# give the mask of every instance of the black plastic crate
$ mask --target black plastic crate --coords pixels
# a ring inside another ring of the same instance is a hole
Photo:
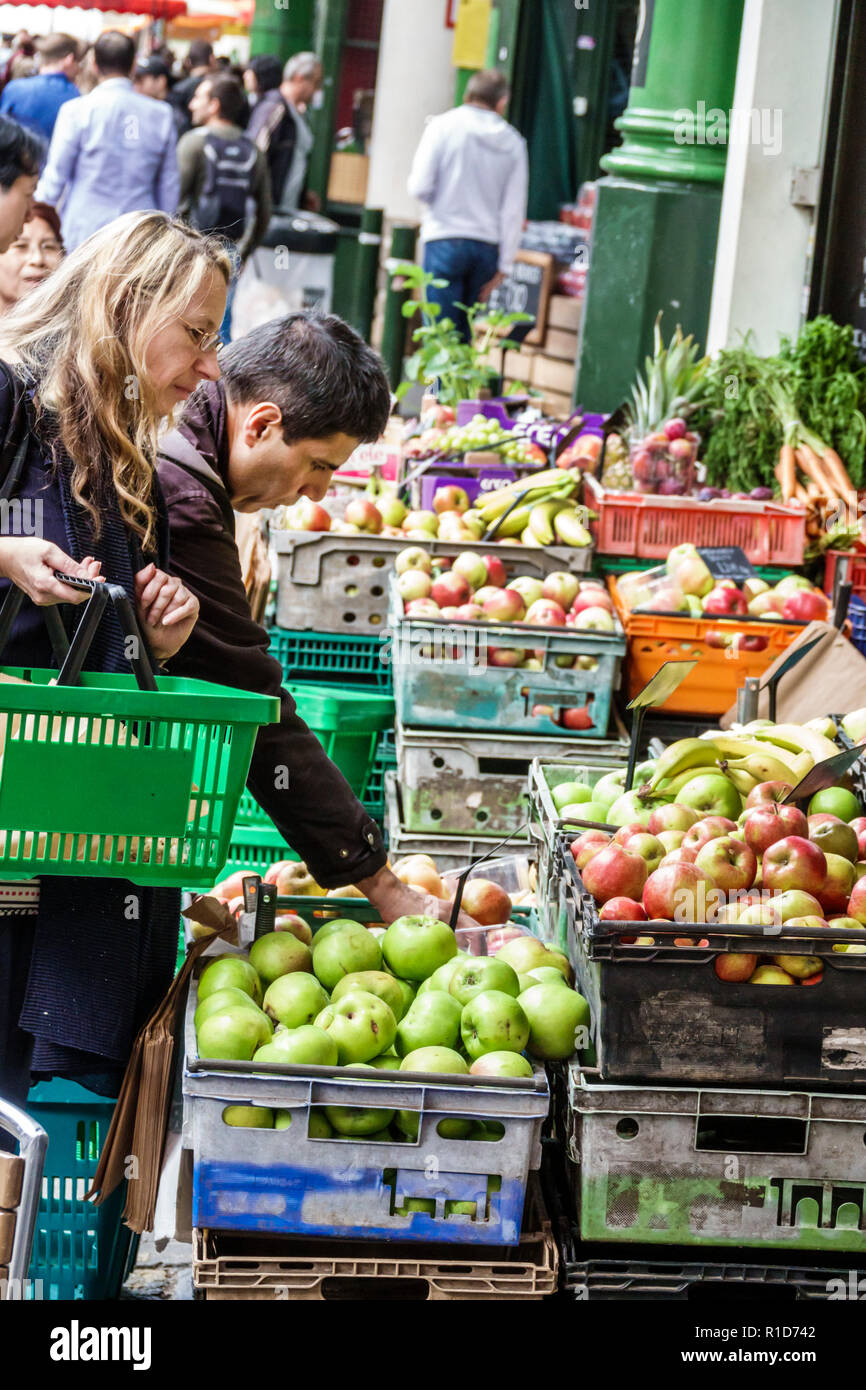
[[[740,1301],[792,1303],[806,1301],[863,1298],[866,1293],[866,1274],[863,1269],[765,1263],[761,1262],[695,1261],[693,1252],[687,1252],[684,1258],[659,1260],[639,1258],[613,1259],[605,1257],[566,1259],[563,1265],[565,1292],[577,1301],[681,1301],[713,1303]]]
[[[792,1086],[844,1090],[866,1087],[866,955],[833,952],[834,942],[864,944],[861,934],[828,929],[817,936],[806,927],[783,927],[777,935],[760,926],[619,922],[600,922],[594,902],[584,888],[565,839],[559,843],[560,918],[579,990],[589,1001],[598,1077],[605,1082]],[[717,978],[713,965],[720,953],[745,951],[763,955],[807,953],[822,958],[824,978],[804,995],[803,988],[730,983]],[[637,946],[623,940],[645,935],[654,937],[655,945]],[[707,945],[676,946],[675,938]]]

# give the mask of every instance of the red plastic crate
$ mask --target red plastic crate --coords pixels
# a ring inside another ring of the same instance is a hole
[[[591,525],[599,554],[636,556],[641,558],[664,559],[672,548],[687,541],[705,547],[740,546],[753,564],[796,567],[804,563],[806,511],[773,503],[719,499],[704,504],[691,497],[661,497],[654,495],[606,491],[591,475],[584,475],[586,504],[599,514],[599,520]]]
[[[839,561],[846,558],[850,561],[847,578],[852,584],[852,594],[866,601],[866,555],[858,551],[836,551],[828,550],[826,554],[826,559],[824,585],[824,592],[832,599],[834,583]]]

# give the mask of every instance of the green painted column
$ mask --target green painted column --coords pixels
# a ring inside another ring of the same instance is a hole
[[[577,398],[591,408],[613,409],[627,397],[636,372],[652,349],[652,328],[658,310],[665,310],[661,329],[667,341],[678,323],[704,341],[708,321],[727,145],[727,124],[733,97],[744,0],[645,0],[646,24],[638,38],[628,107],[617,123],[624,143],[600,161],[610,177],[600,181],[576,388]]]
[[[256,7],[250,34],[252,56],[271,54],[284,62],[295,53],[313,49],[316,0],[267,0],[256,0]]]
[[[385,302],[381,347],[380,351],[387,369],[392,389],[396,389],[402,379],[407,333],[407,322],[402,313],[403,304],[410,298],[410,292],[402,288],[401,282],[396,283],[389,270],[389,276]],[[389,262],[410,262],[415,260],[418,229],[415,225],[395,224],[392,229]]]

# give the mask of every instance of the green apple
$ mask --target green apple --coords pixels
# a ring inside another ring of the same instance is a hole
[[[400,1013],[397,1015],[398,1019],[404,1016],[413,1002],[416,996],[416,991],[413,985],[406,981],[397,979],[397,983],[401,990],[402,998]],[[429,984],[429,981],[423,983]]]
[[[328,1004],[328,995],[314,975],[299,971],[278,977],[268,988],[264,996],[263,1007],[268,1016],[289,1030],[312,1023],[316,1015]]]
[[[297,971],[310,973],[312,969],[312,957],[309,947],[288,932],[274,932],[266,934],[256,939],[250,948],[249,959],[266,988],[281,976]]]
[[[310,1109],[308,1125],[308,1137],[314,1139],[327,1139],[334,1137],[334,1130],[325,1115],[322,1106]]]
[[[343,977],[333,989],[331,998],[333,1003],[351,990],[357,988],[376,995],[388,1004],[398,1021],[404,1010],[404,994],[399,981],[393,976],[383,971],[367,970],[352,973]]]
[[[314,941],[312,964],[315,975],[326,988],[332,991],[345,975],[366,971],[379,971],[382,960],[381,948],[376,938],[364,929],[363,933],[346,931],[334,933],[318,944]]]
[[[351,932],[358,933],[367,931],[367,926],[352,919],[340,918],[334,918],[317,927],[314,933],[312,945],[312,949],[332,935],[342,932]]]
[[[575,1050],[575,1037],[578,1026],[588,1027],[590,1019],[589,1005],[582,995],[557,983],[539,983],[521,996],[520,1002],[529,1023],[530,1032],[527,1048],[531,1055],[543,1061],[566,1060]]]
[[[823,813],[835,815],[842,821],[848,822],[861,815],[861,809],[858,799],[853,793],[842,787],[831,787],[818,792],[811,798],[808,808],[808,815]]]
[[[516,998],[520,991],[517,973],[507,962],[494,956],[482,956],[464,961],[452,977],[449,989],[450,994],[464,1007],[477,995],[487,990],[499,990]]]
[[[605,818],[606,823],[616,826],[639,824],[646,827],[653,812],[663,806],[670,804],[669,799],[653,797],[641,798],[636,790],[621,794],[610,807]]]
[[[497,954],[497,959],[506,961],[519,974],[528,974],[536,968],[549,967],[557,969],[568,984],[573,976],[568,959],[562,952],[551,950],[535,936],[523,935],[507,942]]]
[[[468,1137],[472,1127],[473,1120],[457,1117],[446,1117],[437,1123],[436,1132],[442,1138],[453,1140],[463,1140]]]
[[[430,990],[449,992],[451,980],[456,972],[469,958],[465,953],[459,952],[435,971],[432,975],[419,986],[418,994],[425,993]]]
[[[394,1071],[399,1070],[400,1062],[400,1055],[393,1049],[372,1059],[369,1064],[371,1068],[379,1070]]]
[[[397,1052],[403,1056],[420,1048],[434,1046],[453,1048],[458,1041],[462,1006],[450,993],[432,989],[425,994],[417,998],[397,1026],[396,1045]]]
[[[605,820],[607,812],[617,799],[624,794],[627,769],[623,768],[607,774],[598,781],[593,789],[592,800],[593,804],[604,808],[605,814],[600,817],[584,817],[588,818]]]
[[[338,1062],[338,1051],[335,1039],[317,1025],[303,1025],[292,1029],[286,1029],[275,1035],[273,1040],[255,1054],[254,1060],[276,1062],[287,1064],[335,1066]]]
[[[287,1109],[279,1109],[274,1112],[274,1128],[277,1130],[287,1130],[291,1125],[293,1116],[291,1111]]]
[[[553,983],[568,986],[568,983],[560,969],[555,966],[545,966],[532,968],[528,973],[527,980],[527,989],[538,983],[548,984]]]
[[[217,991],[230,987],[236,987],[248,995],[258,1004],[262,1004],[262,990],[261,983],[254,967],[245,957],[226,955],[217,958],[207,965],[200,977],[198,988],[198,1001],[201,1001]]]
[[[209,995],[198,1004],[194,1017],[194,1025],[197,1032],[205,1019],[216,1013],[222,1012],[226,1007],[246,1007],[259,1013],[262,1011],[249,994],[236,987],[232,986],[216,991]]]
[[[201,1058],[250,1061],[258,1048],[267,1043],[271,1036],[272,1025],[263,1013],[256,1014],[246,1007],[234,1006],[215,1014],[204,1020],[197,1034],[198,1054]]]
[[[474,1142],[496,1142],[502,1139],[504,1135],[504,1126],[499,1121],[475,1121],[469,1137]],[[497,1185],[501,1180],[491,1174],[488,1183],[488,1191],[500,1190]]]
[[[561,812],[565,806],[587,802],[592,799],[592,791],[585,783],[568,780],[551,789],[552,800],[556,809]]]
[[[442,1046],[424,1046],[405,1055],[400,1064],[400,1071],[422,1072],[436,1074],[467,1074],[469,1070],[467,1063],[455,1050]]]
[[[484,1054],[472,1062],[470,1069],[471,1075],[517,1077],[533,1077],[533,1069],[531,1063],[520,1053],[509,1051],[498,1051]]]
[[[473,1061],[487,1052],[506,1050],[522,1052],[528,1041],[530,1032],[529,1023],[520,1003],[512,996],[496,990],[489,990],[475,996],[463,1009],[460,1026],[462,1040],[466,1051]]]
[[[381,999],[364,991],[355,990],[332,1003],[317,1016],[316,1025],[328,1032],[337,1044],[339,1064],[345,1065],[357,1062],[367,1062],[389,1048],[395,1042],[397,1023],[391,1008]]]
[[[519,576],[507,583],[506,588],[516,591],[522,598],[527,611],[536,601],[542,597],[543,582],[530,576]]]
[[[337,1134],[360,1137],[372,1135],[389,1124],[394,1117],[394,1110],[381,1108],[326,1105],[324,1109],[328,1121]]]
[[[710,773],[702,774],[691,779],[677,792],[677,803],[698,811],[704,816],[717,815],[736,821],[743,808],[743,803],[741,795],[727,777],[721,772],[717,774]]]
[[[275,1128],[275,1117],[272,1109],[264,1107],[236,1105],[225,1107],[222,1113],[222,1119],[225,1124],[235,1127],[264,1128],[270,1129]]]
[[[415,981],[424,981],[458,952],[455,932],[445,923],[435,918],[426,916],[402,916],[388,927],[382,942],[382,952],[387,963],[399,978]]]

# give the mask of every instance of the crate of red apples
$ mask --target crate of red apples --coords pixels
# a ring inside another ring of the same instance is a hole
[[[866,1030],[862,1025],[866,946],[866,816],[848,778],[798,804],[782,804],[799,779],[836,746],[814,728],[760,722],[736,732],[680,742],[665,751],[644,786],[620,796],[601,813],[610,830],[588,828],[558,838],[560,909],[578,987],[590,1003],[598,1072],[604,1081],[633,1083],[655,1081],[851,1088],[866,1083]]]

